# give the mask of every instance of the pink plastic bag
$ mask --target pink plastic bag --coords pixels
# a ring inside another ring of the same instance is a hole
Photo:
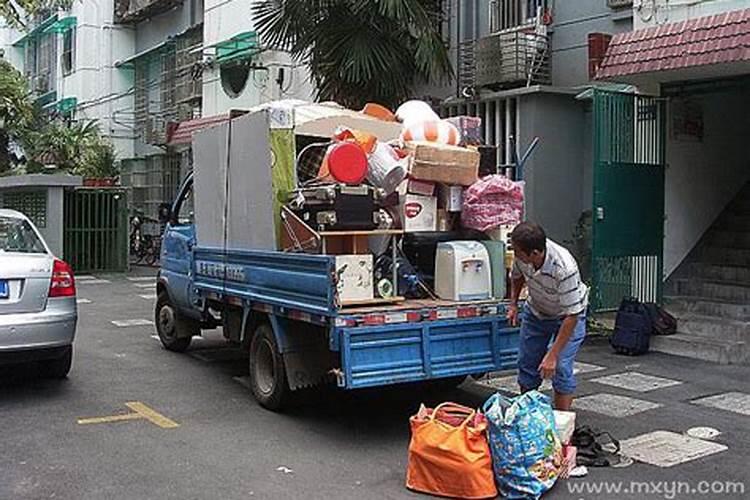
[[[461,216],[462,225],[467,228],[475,229],[481,231],[488,231],[507,224],[514,225],[520,223],[523,217],[524,201],[524,183],[512,181],[502,175],[490,175],[479,180],[466,190],[464,194],[463,209]]]

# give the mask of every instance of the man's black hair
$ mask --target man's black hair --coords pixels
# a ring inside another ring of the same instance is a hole
[[[546,251],[546,235],[542,227],[537,224],[530,222],[522,222],[516,226],[510,236],[513,246],[528,254],[532,253],[535,250],[542,252]]]

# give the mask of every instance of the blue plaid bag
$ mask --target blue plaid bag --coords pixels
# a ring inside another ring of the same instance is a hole
[[[489,438],[496,483],[502,496],[511,499],[536,499],[552,488],[558,478],[563,462],[562,446],[555,427],[554,413],[549,397],[536,391],[531,391],[510,400],[497,392],[485,402],[483,409],[489,423]]]

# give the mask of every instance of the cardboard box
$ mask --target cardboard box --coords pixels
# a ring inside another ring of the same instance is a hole
[[[435,193],[436,185],[431,182],[427,182],[415,179],[408,179],[406,186],[406,192],[408,193],[420,195],[425,196],[433,196]]]
[[[342,304],[371,300],[374,298],[373,279],[373,257],[370,253],[365,255],[340,255],[336,256],[336,268],[337,288],[339,299]]]
[[[406,194],[402,198],[399,213],[404,232],[437,231],[437,198],[410,194]]]
[[[478,152],[464,148],[424,142],[409,142],[406,147],[410,155],[409,168],[411,177],[419,180],[436,182],[450,185],[469,186],[477,181],[480,156]]]

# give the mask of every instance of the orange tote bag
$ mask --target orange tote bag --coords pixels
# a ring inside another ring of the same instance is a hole
[[[443,403],[433,410],[422,407],[419,413],[410,418],[411,438],[409,448],[406,487],[415,491],[453,498],[474,499],[493,498],[497,496],[489,447],[486,435],[487,422],[482,414],[464,406],[453,403]]]

